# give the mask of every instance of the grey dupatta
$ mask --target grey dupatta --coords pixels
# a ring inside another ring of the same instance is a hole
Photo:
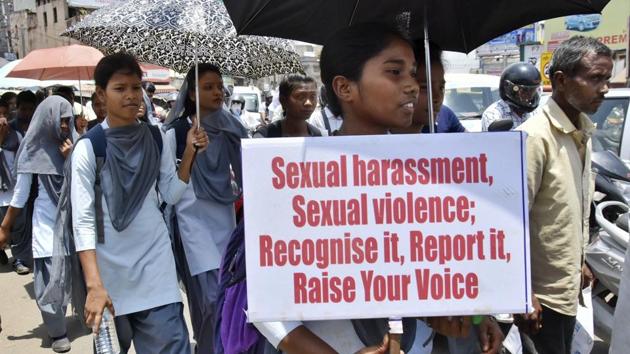
[[[229,204],[235,201],[239,196],[232,187],[232,170],[239,189],[242,185],[242,172],[240,139],[248,137],[247,129],[239,122],[237,117],[224,109],[220,109],[201,118],[201,125],[207,133],[209,140],[208,148],[203,152],[198,154],[192,168],[192,183],[196,197],[200,199],[211,200],[224,204]],[[176,119],[188,119],[182,116],[185,112],[185,104],[188,93],[188,82],[184,81],[174,107],[169,113],[163,126],[164,130],[171,129]]]
[[[224,204],[233,203],[238,197],[232,186],[232,170],[234,173],[236,182],[240,188],[242,184],[241,147],[240,140],[247,137],[247,130],[225,109],[221,109],[202,118],[201,125],[207,133],[209,140],[208,148],[203,152],[198,154],[192,169],[192,182],[196,198],[211,200]]]
[[[144,123],[139,123],[126,126],[106,129],[105,133],[107,138],[106,157],[101,174],[104,198],[107,204],[112,225],[118,231],[124,230],[133,220],[137,215],[148,193],[152,188],[158,177],[160,166],[160,153],[149,127]]]
[[[12,171],[8,163],[5,155],[5,151],[10,151],[16,153],[19,147],[20,142],[19,141],[18,133],[9,125],[8,128],[9,129],[0,150],[0,191],[5,192],[10,190],[14,187],[15,183],[15,179],[13,175]]]
[[[35,112],[25,136],[17,152],[16,159],[16,173],[27,173],[39,175],[39,182],[43,184],[51,200],[57,205],[59,198],[60,190],[63,183],[63,168],[65,159],[60,150],[61,145],[65,139],[73,140],[74,132],[74,118],[71,104],[61,96],[50,96],[40,103]],[[70,134],[66,135],[61,130],[61,118],[69,118]]]

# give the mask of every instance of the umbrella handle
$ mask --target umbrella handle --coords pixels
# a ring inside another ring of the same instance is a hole
[[[195,124],[196,131],[200,129],[200,118],[201,120],[200,113],[199,90],[199,76],[198,63],[197,46],[195,42],[194,56],[195,60],[195,94],[196,116],[197,118]]]
[[[403,331],[403,324],[401,318],[389,318],[389,354],[400,354],[401,347],[401,343]]]

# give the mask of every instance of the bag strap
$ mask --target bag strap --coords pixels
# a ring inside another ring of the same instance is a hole
[[[159,155],[161,155],[163,147],[162,135],[161,134],[160,129],[156,126],[149,124],[148,125],[149,129],[152,134],[153,138],[158,146]]]
[[[174,125],[176,140],[176,158],[180,161],[185,150],[187,133],[191,126],[188,122],[187,118],[183,117],[178,119]]]
[[[94,128],[89,130],[84,137],[90,140],[96,159],[96,164],[94,188],[94,201],[97,241],[98,243],[103,244],[104,242],[104,221],[102,201],[102,196],[103,196],[101,184],[101,178],[100,173],[104,164],[106,151],[106,138],[105,133],[101,125],[97,124]]]

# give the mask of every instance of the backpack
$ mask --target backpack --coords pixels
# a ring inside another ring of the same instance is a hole
[[[215,354],[261,354],[273,352],[277,352],[266,339],[255,327],[252,323],[248,323],[245,311],[247,307],[247,291],[245,257],[244,226],[245,221],[241,220],[232,234],[223,256],[219,276],[220,282],[216,307]]]
[[[101,180],[100,173],[105,161],[106,155],[106,148],[107,142],[105,132],[101,124],[98,124],[88,131],[83,137],[90,140],[96,159],[96,167],[94,187],[95,192],[94,205],[96,211],[95,215],[97,231],[97,243],[104,243],[104,222],[103,217],[102,194]],[[152,125],[148,125],[152,135],[158,147],[159,155],[161,155],[163,146],[162,136],[158,127]]]

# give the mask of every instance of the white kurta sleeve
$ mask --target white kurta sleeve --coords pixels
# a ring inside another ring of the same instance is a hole
[[[160,174],[158,184],[159,191],[164,201],[169,204],[176,204],[180,199],[187,187],[187,185],[184,181],[180,180],[176,170],[175,161],[173,157],[172,139],[168,139],[162,132],[163,145],[162,149],[160,167]]]
[[[23,208],[26,204],[29,198],[31,189],[32,179],[33,175],[29,173],[18,173],[16,183],[14,187],[14,190],[10,205],[15,208]]]
[[[270,343],[274,348],[278,349],[278,346],[282,339],[287,336],[290,332],[299,327],[303,325],[302,322],[296,321],[286,321],[282,322],[254,322],[253,324]]]
[[[163,149],[164,152],[169,154],[173,161],[176,161],[177,157],[176,156],[176,146],[177,148],[176,141],[176,133],[174,128],[167,130],[166,133],[165,132],[163,136],[165,136],[165,141],[168,141],[168,144],[169,150]]]
[[[96,160],[92,146],[88,139],[81,139],[75,146],[71,156],[72,160],[71,182],[71,196],[73,231],[76,249],[78,251],[91,250],[96,248],[96,224],[94,204],[94,188],[96,168]]]

